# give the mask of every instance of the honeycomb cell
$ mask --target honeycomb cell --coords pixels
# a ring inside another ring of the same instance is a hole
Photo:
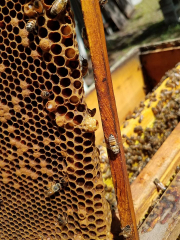
[[[53,54],[58,55],[61,53],[62,49],[62,47],[58,44],[52,44],[51,46],[51,50]]]
[[[46,20],[45,19],[43,16],[39,16],[37,20],[37,23],[39,26],[43,26],[44,25]]]
[[[74,48],[67,48],[65,51],[65,56],[69,59],[74,59],[76,56],[76,52]]]
[[[57,32],[53,32],[49,34],[49,39],[53,42],[59,42],[61,39],[61,35]]]
[[[50,30],[54,31],[59,30],[60,26],[60,23],[58,21],[54,20],[50,20],[47,22],[47,26]]]

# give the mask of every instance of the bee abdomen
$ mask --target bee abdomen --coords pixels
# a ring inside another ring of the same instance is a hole
[[[55,0],[53,4],[50,12],[52,16],[53,14],[53,16],[57,15],[62,12],[65,8],[67,4],[67,0]]]
[[[118,154],[119,152],[119,147],[115,138],[111,133],[108,140],[109,142],[109,146],[112,151],[114,154]]]
[[[26,30],[29,32],[33,31],[35,28],[36,24],[36,20],[29,20],[26,25]]]

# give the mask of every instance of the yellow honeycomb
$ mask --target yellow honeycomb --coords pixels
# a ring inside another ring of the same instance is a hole
[[[16,0],[0,0],[0,145],[0,240],[58,240],[62,239],[73,240],[82,240],[111,239],[110,229],[111,217],[109,206],[105,198],[104,187],[101,174],[99,160],[99,152],[95,146],[95,137],[94,132],[98,126],[97,121],[88,114],[88,110],[84,98],[83,83],[73,17],[69,1],[62,12],[56,15],[51,15],[52,0],[39,1],[43,6],[43,13],[34,8],[34,1]],[[34,21],[35,27],[30,33],[26,28],[28,21]]]

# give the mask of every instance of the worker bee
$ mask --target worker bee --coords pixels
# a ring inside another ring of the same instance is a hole
[[[113,188],[112,187],[107,185],[108,184],[105,184],[105,188],[104,188],[106,192],[112,192]]]
[[[143,133],[143,129],[142,126],[137,126],[134,128],[134,132],[138,134],[139,134]]]
[[[138,170],[138,166],[132,166],[131,171],[133,172],[137,172]]]
[[[55,184],[51,182],[50,184],[49,182],[48,190],[46,192],[46,196],[49,197],[50,197],[60,190],[67,185],[67,180],[66,182],[65,178],[61,178],[60,182]]]
[[[110,165],[106,163],[102,165],[102,173],[106,173],[110,166],[108,166]]]
[[[139,106],[143,108],[145,107],[144,101],[141,101]]]
[[[99,0],[100,5],[103,6],[109,1],[107,0]]]
[[[127,121],[125,121],[123,127],[124,128],[126,128],[128,126],[129,122]]]
[[[83,58],[82,63],[82,77],[83,77],[87,74],[88,70],[88,63],[87,59]]]
[[[152,111],[155,117],[159,112],[159,110],[157,108],[153,107],[152,110]]]
[[[35,30],[36,26],[36,20],[34,19],[30,20],[29,20],[26,25],[26,30],[29,32],[33,32],[31,31]]]
[[[148,109],[151,105],[151,102],[150,100],[147,106]]]
[[[160,190],[165,191],[166,189],[166,188],[163,183],[159,181],[160,180],[156,178],[154,181],[154,183],[156,186],[158,190]]]
[[[146,157],[144,161],[147,163],[150,161],[150,158],[147,157],[147,159]]]
[[[107,180],[107,179],[112,177],[110,168],[108,168],[106,172],[106,173],[103,174],[103,179]]]
[[[125,238],[129,238],[131,235],[131,228],[128,224],[126,227],[122,229],[122,231],[119,235],[119,236],[123,236]]]
[[[48,187],[48,189],[46,193],[47,197],[49,197],[53,195],[61,189],[61,184],[59,183],[55,183],[57,184],[50,183]]]
[[[50,13],[54,16],[55,16],[62,12],[66,7],[68,0],[55,0],[52,5],[52,7]]]
[[[115,138],[111,133],[108,139],[109,145],[109,146],[112,151],[114,154],[118,154],[119,152],[119,147]]]
[[[126,162],[128,165],[132,165],[133,164],[133,160],[130,158],[129,159],[128,158]]]
[[[144,144],[143,147],[143,149],[148,151],[152,151],[152,148],[150,143],[146,144]],[[148,141],[150,141],[150,137],[149,136]]]
[[[68,223],[68,219],[67,214],[63,213],[63,216],[59,215],[58,216],[58,220],[59,222],[63,227]]]
[[[89,49],[89,43],[87,35],[86,28],[84,27],[83,26],[81,34],[84,44],[87,49]]]
[[[41,92],[41,97],[44,99],[48,99],[49,98],[51,94],[50,91],[44,90]]]
[[[35,0],[33,4],[33,6],[37,13],[38,12],[40,14],[42,14],[44,11],[43,5],[41,1],[42,0]]]
[[[140,123],[141,123],[143,119],[143,115],[140,115],[140,117],[138,121]]]
[[[89,109],[87,109],[90,116],[93,117],[94,117],[94,116],[96,113],[96,108],[93,108],[92,110],[88,108]]]
[[[175,170],[176,175],[180,170],[180,166],[177,166]]]

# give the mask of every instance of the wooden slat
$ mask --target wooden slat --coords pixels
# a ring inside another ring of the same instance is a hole
[[[132,183],[131,188],[133,199],[136,216],[137,223],[139,223],[144,217],[148,209],[151,205],[154,199],[156,199],[158,195],[158,192],[153,182],[155,178],[158,178],[162,183],[166,185],[171,177],[174,173],[177,166],[180,165],[180,122],[171,134],[156,153],[151,160],[142,171],[134,182]]]

